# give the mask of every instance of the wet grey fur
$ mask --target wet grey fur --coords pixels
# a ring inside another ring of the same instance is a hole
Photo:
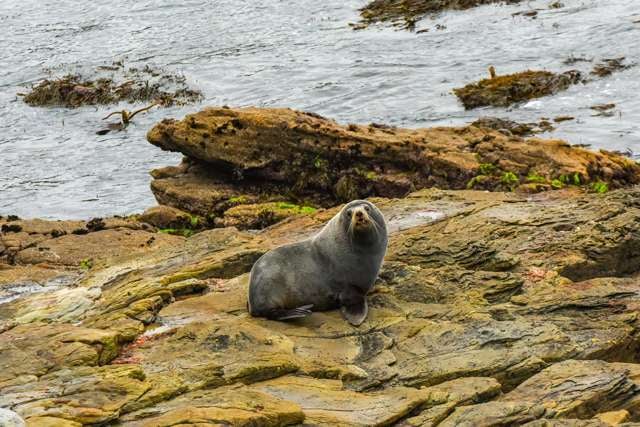
[[[386,251],[388,238],[384,217],[375,205],[367,201],[356,200],[349,203],[325,225],[319,233],[310,239],[280,247],[264,254],[254,265],[251,271],[248,306],[251,315],[279,320],[286,320],[305,316],[314,311],[322,311],[340,308],[344,317],[352,324],[359,325],[367,316],[366,294],[372,287],[377,277]],[[352,225],[352,216],[365,209],[372,226],[356,231]]]

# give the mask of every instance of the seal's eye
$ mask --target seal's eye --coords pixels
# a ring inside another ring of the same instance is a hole
[[[365,205],[364,208],[368,213],[370,210],[369,206]]]
[[[352,210],[350,209],[346,211],[347,216],[351,217],[352,213]]]

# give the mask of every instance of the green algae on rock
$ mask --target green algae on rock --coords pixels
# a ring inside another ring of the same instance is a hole
[[[460,88],[454,89],[454,92],[467,110],[483,106],[490,106],[503,107],[537,98],[554,94],[582,81],[581,73],[573,70],[558,74],[547,71],[535,71],[530,70],[522,72],[483,79],[476,83],[472,83]]]
[[[486,4],[500,3],[513,4],[519,3],[523,0],[374,0],[360,10],[362,20],[362,24],[355,28],[361,28],[375,23],[390,22],[397,26],[402,26],[406,28],[412,28],[417,20],[428,14],[433,14],[448,10],[463,10]]]

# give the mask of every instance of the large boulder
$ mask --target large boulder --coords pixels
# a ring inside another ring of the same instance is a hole
[[[363,125],[342,125],[314,114],[287,109],[246,108],[242,109],[207,108],[180,120],[167,119],[153,127],[147,135],[149,142],[165,150],[180,152],[188,156],[181,166],[154,171],[151,188],[159,202],[200,215],[216,217],[219,225],[236,225],[248,229],[271,224],[258,217],[264,214],[261,208],[238,220],[238,215],[228,211],[238,206],[283,202],[300,206],[328,207],[357,198],[376,196],[401,197],[417,189],[432,187],[455,189],[518,190],[529,192],[568,186],[589,186],[600,192],[640,182],[640,167],[636,162],[613,153],[588,151],[559,140],[528,139],[500,132],[480,124],[454,128],[404,129],[377,124]]]

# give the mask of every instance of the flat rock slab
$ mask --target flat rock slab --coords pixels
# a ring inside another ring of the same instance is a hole
[[[640,369],[638,364],[610,363],[595,360],[591,361],[569,360],[552,365],[521,384],[515,389],[493,402],[459,407],[440,426],[502,425],[506,422],[519,425],[537,419],[565,418],[572,419],[587,419],[612,410],[625,411],[627,416],[637,419],[640,400],[640,388],[638,382]],[[543,426],[556,424],[552,422],[541,421],[530,425]],[[601,425],[602,421],[598,418],[583,425]],[[575,425],[573,424],[560,422],[556,425]]]
[[[391,388],[379,393],[358,393],[343,389],[341,381],[331,380],[311,380],[307,378],[289,376],[258,384],[258,389],[272,395],[298,403],[306,414],[305,422],[316,425],[369,426],[388,425],[401,418],[423,403],[427,402],[430,396],[429,392],[407,388]]]
[[[402,199],[374,199],[389,221],[390,245],[378,282],[368,298],[370,314],[358,329],[345,322],[338,311],[318,312],[304,319],[288,323],[250,317],[246,311],[248,274],[255,260],[270,248],[311,236],[336,212],[334,208],[287,220],[259,232],[244,232],[229,228],[215,229],[138,250],[105,250],[104,258],[53,290],[21,295],[0,305],[0,407],[12,410],[32,425],[78,424],[171,425],[202,423],[360,425],[515,425],[533,422],[598,425],[601,415],[626,410],[630,422],[640,420],[638,405],[640,276],[640,188],[628,188],[604,194],[582,194],[566,190],[525,197],[518,194],[424,189]],[[74,239],[74,253],[82,253],[83,242],[95,249],[101,233],[154,233],[120,227],[79,235],[69,234],[46,240]],[[50,280],[39,269],[20,268],[19,280]]]
[[[36,384],[28,383],[5,387],[0,397],[0,406],[10,406],[24,418],[43,417],[63,418],[83,424],[96,424],[117,419],[123,406],[136,400],[149,390],[150,386],[144,380],[144,373],[136,366],[109,366],[93,368],[87,366],[61,370],[42,376]]]
[[[137,427],[168,427],[178,425],[203,425],[224,423],[230,425],[282,426],[302,423],[305,417],[299,405],[256,390],[251,390],[244,387],[224,387],[216,390],[205,390],[188,393],[170,401],[158,405],[151,409],[141,410],[130,414],[122,418],[122,425]]]
[[[151,233],[146,231],[125,229],[123,230],[104,230],[82,235],[66,235],[61,237],[43,241],[21,251],[16,256],[16,262],[24,264],[35,264],[42,263],[59,264],[71,266],[81,266],[82,260],[91,260],[91,265],[104,259],[134,252],[145,253],[149,246],[166,246],[179,244],[181,237],[163,234]]]
[[[590,418],[600,413],[615,410],[625,410],[637,417],[640,407],[640,368],[637,364],[615,363],[607,363],[599,360],[585,361],[568,360],[553,365],[524,382],[515,389],[500,398],[501,401],[528,401],[538,403],[553,411],[555,417],[562,418]]]

